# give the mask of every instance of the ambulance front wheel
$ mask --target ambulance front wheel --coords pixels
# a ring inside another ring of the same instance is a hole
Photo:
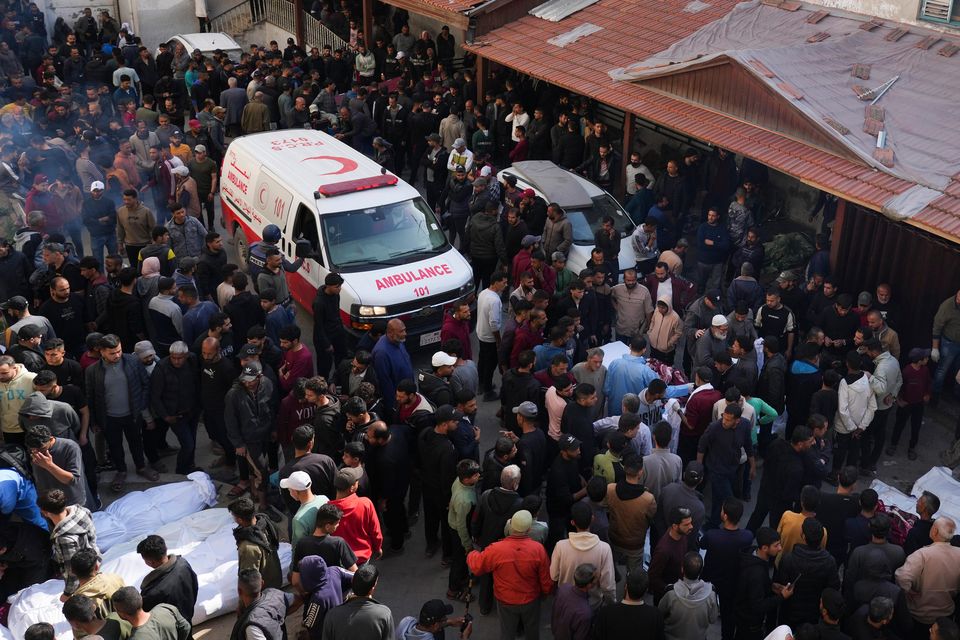
[[[237,225],[234,234],[234,243],[237,251],[239,268],[245,273],[249,273],[249,267],[247,261],[249,254],[249,243],[244,230],[241,225]]]

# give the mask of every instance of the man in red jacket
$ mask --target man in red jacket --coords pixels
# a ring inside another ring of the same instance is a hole
[[[455,338],[461,341],[463,352],[461,355],[465,360],[472,360],[472,353],[470,341],[471,325],[470,327],[471,312],[470,305],[465,302],[459,304],[444,316],[441,332],[441,342],[451,338]]]
[[[334,479],[334,487],[336,491],[336,499],[330,502],[344,512],[337,531],[340,537],[344,539],[357,557],[357,563],[361,565],[372,559],[379,559],[382,554],[383,538],[375,507],[369,498],[356,496],[363,473],[363,468],[344,467],[338,471]]]
[[[513,638],[517,636],[518,624],[522,619],[525,640],[539,640],[541,596],[549,594],[554,586],[549,573],[549,559],[543,546],[527,535],[534,519],[529,511],[519,510],[510,519],[510,536],[491,544],[482,551],[471,551],[467,557],[467,563],[471,572],[476,575],[492,573],[501,627],[500,638]]]

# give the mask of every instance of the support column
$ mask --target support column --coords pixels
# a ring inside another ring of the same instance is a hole
[[[477,98],[477,105],[483,100],[485,93],[486,76],[488,71],[488,63],[484,57],[478,54],[476,61],[476,74]],[[490,123],[491,128],[494,123]]]
[[[373,32],[373,0],[362,0],[362,25],[365,43],[369,51],[374,43]]]
[[[305,48],[307,47],[307,43],[305,42],[304,11],[303,0],[293,0],[294,9],[295,27],[295,38],[298,45]]]
[[[624,118],[623,135],[621,153],[621,175],[616,190],[615,196],[622,202],[626,193],[626,168],[631,150],[634,136],[635,119],[632,113],[626,112]]]
[[[832,272],[836,272],[841,237],[843,230],[844,220],[848,202],[841,198],[838,203],[834,224],[831,235],[830,242],[831,246],[830,251],[830,264]]]

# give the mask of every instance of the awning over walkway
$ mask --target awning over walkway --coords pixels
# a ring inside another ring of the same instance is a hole
[[[896,218],[910,217],[910,222],[960,242],[960,185],[952,182],[950,162],[960,162],[952,137],[960,137],[955,126],[948,135],[929,138],[940,118],[949,118],[955,107],[919,127],[916,121],[925,105],[914,82],[904,82],[902,95],[892,100],[890,140],[896,169],[899,156],[903,170],[893,172],[871,153],[875,138],[863,132],[865,106],[847,86],[852,105],[831,123],[813,105],[828,103],[829,97],[813,99],[821,74],[778,75],[790,59],[765,55],[766,49],[776,50],[777,37],[754,39],[754,55],[722,47],[735,40],[727,26],[734,16],[771,12],[797,33],[781,37],[786,46],[805,47],[802,52],[835,49],[849,37],[851,43],[879,40],[870,59],[856,59],[853,48],[842,50],[843,59],[831,61],[831,73],[871,88],[888,80],[888,64],[908,74],[931,57],[960,78],[960,55],[949,57],[938,52],[948,43],[940,39],[927,49],[915,46],[928,34],[915,27],[899,41],[884,38],[900,25],[876,28],[877,33],[857,28],[870,18],[819,16],[795,3],[777,8],[748,3],[734,11],[734,1],[663,0],[654,4],[643,0],[601,0],[555,22],[529,15],[493,31],[466,48],[483,57],[634,114],[646,120],[752,158],[808,184]],[[693,82],[685,90],[663,79],[655,85],[649,78],[664,78],[675,71],[670,67],[653,70],[639,68],[676,60],[694,69],[713,69],[722,64],[735,65],[746,98],[755,111],[735,109]],[[927,138],[935,159],[940,156],[943,165],[923,175],[921,138]],[[867,80],[850,77],[853,63],[875,64],[877,71]],[[631,64],[630,72],[644,81],[616,81]],[[766,106],[781,108],[780,119],[771,119]],[[956,92],[957,81],[948,81],[937,88]],[[562,37],[575,30],[587,34],[575,39]],[[836,79],[830,90],[840,92],[841,80]],[[898,90],[896,83],[877,105]],[[906,144],[911,141],[901,154],[894,145]],[[698,46],[683,49],[684,41]],[[755,105],[766,102],[760,114]]]

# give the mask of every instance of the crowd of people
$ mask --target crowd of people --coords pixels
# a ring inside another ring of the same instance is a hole
[[[4,597],[56,575],[64,579],[63,614],[78,638],[188,638],[199,586],[190,565],[153,534],[136,547],[150,571],[138,589],[101,570],[92,512],[101,508],[101,474],[114,494],[126,488],[128,454],[139,477],[156,483],[170,455],[178,475],[196,471],[197,433],[201,421],[226,482],[238,553],[240,608],[232,638],[284,638],[286,615],[302,607],[302,638],[330,640],[442,637],[445,626],[471,636],[471,617],[454,617],[451,602],[477,602],[480,615],[497,612],[502,638],[538,638],[543,597],[552,593],[551,635],[573,640],[642,633],[671,640],[701,640],[719,619],[722,640],[757,640],[784,623],[796,639],[956,638],[960,559],[953,520],[937,516],[941,498],[928,492],[917,498],[917,521],[885,507],[860,480],[875,477],[881,457],[897,457],[902,432],[911,424],[905,456],[917,459],[925,406],[937,402],[960,352],[960,293],[942,303],[933,321],[931,344],[902,344],[897,332],[903,317],[888,283],[846,294],[830,275],[829,234],[837,200],[823,193],[813,213],[824,216],[816,252],[804,266],[762,285],[765,167],[724,151],[687,149],[651,170],[632,149],[625,165],[588,101],[506,75],[491,75],[479,96],[470,58],[459,59],[450,29],[412,36],[403,10],[380,16],[368,41],[358,26],[359,7],[346,0],[337,8],[315,3],[311,10],[349,44],[345,49],[253,46],[237,60],[162,42],[155,57],[125,23],[87,9],[72,28],[61,21],[51,35],[36,4],[6,1],[0,33],[0,283],[4,354],[0,356],[0,509],[0,591]],[[231,263],[217,228],[218,165],[233,137],[279,128],[325,130],[420,187],[450,236],[475,267],[477,300],[445,311],[439,347],[423,370],[414,367],[401,318],[377,323],[355,341],[341,322],[339,273],[328,274],[313,303],[312,348],[304,341],[286,279],[303,261],[287,262],[271,238],[264,238],[262,269]],[[525,159],[550,160],[617,194],[635,226],[620,229],[612,216],[597,222],[589,265],[576,274],[566,267],[573,226],[562,209],[495,170]],[[380,558],[406,552],[416,521],[422,520],[426,556],[449,568],[447,593],[396,624],[389,608],[375,601]],[[277,545],[286,538],[294,545],[290,575],[283,575]],[[26,640],[51,640],[54,628],[42,622],[28,629]],[[630,352],[605,364],[605,348],[614,341]],[[633,251],[637,265],[620,273],[620,254]],[[496,416],[478,417],[478,401],[494,402]],[[492,449],[481,450],[481,433],[499,432]],[[956,445],[944,460],[960,462]]]

